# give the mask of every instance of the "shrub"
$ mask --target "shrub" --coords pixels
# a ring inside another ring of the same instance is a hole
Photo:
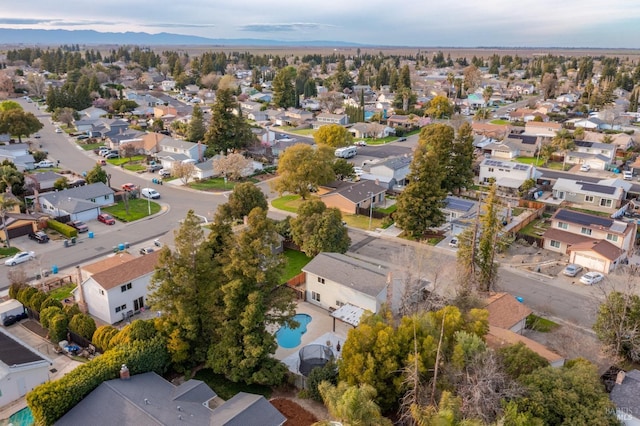
[[[338,372],[337,365],[332,360],[322,367],[317,367],[312,370],[309,375],[307,384],[308,396],[314,400],[320,402],[324,402],[318,389],[318,385],[323,381],[327,381],[333,385],[337,385]]]
[[[27,404],[31,409],[36,425],[52,425],[79,402],[104,381],[117,378],[122,364],[126,364],[132,375],[153,371],[161,375],[165,370],[169,359],[163,340],[158,337],[150,341],[139,341],[117,347],[85,364],[81,365],[57,380],[48,382],[38,386],[26,395]]]
[[[41,291],[37,291],[30,297],[27,306],[34,310],[39,312],[41,310],[41,306],[43,302],[47,299],[47,294]]]
[[[73,332],[83,337],[88,340],[91,340],[96,329],[96,325],[94,319],[89,316],[88,314],[78,313],[74,315],[69,323],[69,329]]]
[[[56,307],[60,309],[61,311],[63,308],[63,306],[61,302],[51,297],[47,297],[42,303],[41,306],[41,310],[43,310],[47,308],[48,307]]]
[[[65,305],[63,308],[64,313],[66,314],[68,318],[73,318],[73,317],[81,312],[77,304],[74,303],[73,305]]]
[[[49,330],[49,337],[52,342],[57,343],[63,340],[67,339],[69,321],[66,315],[60,310],[60,313],[50,318],[48,330]]]
[[[28,285],[24,283],[20,282],[15,282],[10,285],[9,290],[9,297],[12,299],[17,299],[19,291],[27,287],[28,287]]]
[[[26,286],[18,291],[16,299],[26,306],[29,306],[29,301],[32,296],[39,291],[35,288],[30,286]]]
[[[97,328],[93,335],[92,340],[93,344],[97,347],[103,352],[108,351],[106,350],[111,349],[110,342],[114,336],[118,334],[119,330],[109,325],[105,325]]]
[[[62,313],[62,310],[58,307],[54,306],[50,306],[42,309],[40,313],[40,323],[43,328],[47,329],[49,328],[50,320],[55,316]]]
[[[62,223],[55,220],[49,220],[47,224],[48,228],[58,232],[68,238],[77,237],[77,230],[70,226]]]

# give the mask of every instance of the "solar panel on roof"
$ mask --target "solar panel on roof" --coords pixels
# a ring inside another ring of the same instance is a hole
[[[556,213],[555,219],[559,220],[563,220],[583,225],[597,225],[605,227],[610,227],[614,220],[603,217],[590,215],[570,210],[562,209]]]
[[[592,183],[583,182],[579,182],[577,183],[582,185],[582,189],[588,191],[602,193],[611,195],[615,193],[616,189],[615,187],[600,185]]]
[[[467,211],[471,209],[473,207],[474,203],[470,201],[454,198],[447,197],[445,201],[446,201],[446,204],[447,208],[454,210],[463,211]]]

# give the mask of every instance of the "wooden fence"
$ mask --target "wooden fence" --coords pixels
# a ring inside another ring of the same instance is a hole
[[[286,285],[293,291],[294,291],[298,300],[306,301],[306,293],[302,285],[306,280],[306,273],[302,272],[287,281]]]
[[[389,214],[374,210],[369,211],[371,210],[368,208],[357,208],[356,210],[356,214],[366,216],[368,217],[371,214],[372,217],[378,219],[383,219],[389,216]]]

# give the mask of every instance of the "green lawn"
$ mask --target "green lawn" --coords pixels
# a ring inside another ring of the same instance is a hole
[[[582,209],[573,207],[569,207],[568,209],[571,210],[584,213],[598,216],[603,217],[610,217],[610,213],[597,211],[594,211],[586,209]]]
[[[304,253],[296,250],[289,249],[285,249],[284,253],[283,253],[286,259],[286,264],[285,269],[282,276],[282,281],[285,282],[299,274],[304,266],[311,261],[311,258],[307,257]]]
[[[91,150],[104,146],[104,144],[102,143],[94,143],[84,144],[78,143],[78,144],[83,150],[87,151]]]
[[[272,391],[270,387],[259,385],[248,385],[244,383],[235,383],[230,381],[220,374],[216,374],[210,369],[202,369],[195,374],[194,379],[203,381],[219,396],[224,400],[228,400],[240,392],[252,393],[262,395],[269,399]]]
[[[302,202],[301,196],[297,195],[286,195],[279,198],[272,200],[271,204],[275,208],[289,212],[296,213],[299,206]]]
[[[369,230],[369,216],[359,215],[351,215],[343,214],[343,221],[347,223],[347,226],[353,227],[365,230]],[[371,225],[370,229],[372,230],[383,227],[382,219],[371,218]]]
[[[394,204],[390,206],[385,208],[378,207],[374,207],[374,211],[377,211],[383,213],[390,214],[396,211],[398,205]]]
[[[8,247],[0,247],[0,258],[12,256],[20,251],[22,251],[15,247],[6,248]]]
[[[511,124],[509,123],[511,122],[507,120],[498,119],[490,121],[490,124],[503,125]]]
[[[542,237],[538,234],[543,232],[550,227],[544,224],[544,219],[538,219],[540,220],[535,220],[527,225],[521,230],[518,232],[520,233],[534,237]]]
[[[76,287],[76,283],[70,283],[63,286],[53,290],[48,293],[49,297],[51,297],[56,300],[60,301],[70,297],[72,293],[70,292]]]
[[[196,182],[192,182],[188,184],[189,187],[197,190],[208,191],[217,190],[219,191],[232,190],[237,182],[227,180],[226,184],[223,178],[212,178],[201,181]]]
[[[526,327],[533,330],[541,332],[549,332],[554,330],[560,326],[556,323],[548,319],[532,314],[527,317],[526,322]]]
[[[102,211],[110,214],[120,221],[127,222],[132,222],[143,218],[149,216],[149,205],[151,209],[151,214],[158,213],[161,209],[160,205],[153,201],[137,198],[139,199],[131,199],[128,201],[129,207],[129,213],[126,211],[124,202],[121,202],[116,205],[102,208]]]
[[[537,167],[544,165],[544,159],[538,159],[534,157],[518,157],[514,160],[517,162],[525,164],[529,164],[533,165]]]

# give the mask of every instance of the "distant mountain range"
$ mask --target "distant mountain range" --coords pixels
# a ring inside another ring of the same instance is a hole
[[[22,29],[12,29],[0,28],[0,45],[46,45],[73,44],[106,45],[110,44],[123,45],[210,45],[233,46],[296,46],[329,47],[363,46],[359,44],[339,41],[289,41],[254,39],[214,39],[196,36],[165,33],[152,34],[141,32],[127,32],[123,33],[109,32],[100,32],[92,30],[58,30]]]

